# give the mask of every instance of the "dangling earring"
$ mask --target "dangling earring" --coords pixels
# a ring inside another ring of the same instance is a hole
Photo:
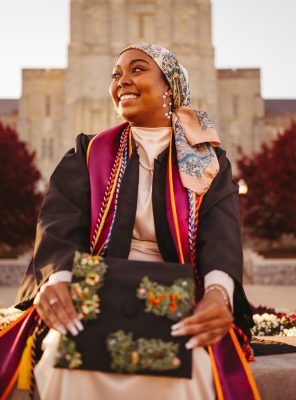
[[[166,98],[168,95],[168,94],[166,91],[162,97],[163,97],[163,107],[164,109],[167,105],[166,104]]]
[[[171,118],[172,114],[172,104],[170,101],[169,106],[169,111],[165,113],[166,118],[169,119]],[[168,95],[168,94],[166,91],[163,96],[163,108],[166,108],[167,107],[166,102],[166,98]]]
[[[169,112],[165,113],[165,116],[169,119],[171,119],[172,115],[172,104],[170,101],[169,106]]]

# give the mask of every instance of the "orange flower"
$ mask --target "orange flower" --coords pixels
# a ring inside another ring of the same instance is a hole
[[[149,294],[149,301],[151,302],[155,299],[155,295],[154,292],[150,291]]]
[[[162,300],[163,300],[164,296],[165,295],[160,295],[156,297],[155,296],[154,292],[150,291],[148,296],[149,300],[152,305],[152,306],[156,306],[159,305]]]

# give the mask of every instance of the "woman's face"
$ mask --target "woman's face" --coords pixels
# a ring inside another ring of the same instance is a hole
[[[130,49],[120,55],[113,70],[112,77],[112,82],[109,90],[113,100],[117,113],[124,119],[130,122],[131,126],[154,127],[171,126],[171,120],[166,118],[165,114],[169,109],[169,103],[171,100],[171,91],[159,68],[152,58],[142,51],[134,49]],[[166,99],[166,107],[163,107],[163,96],[166,91],[169,94]]]

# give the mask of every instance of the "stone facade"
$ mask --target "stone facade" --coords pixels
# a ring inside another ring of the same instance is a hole
[[[265,125],[264,116],[265,118],[264,102],[261,96],[260,85],[260,69],[218,69],[219,117],[219,130],[223,146],[227,151],[228,156],[233,163],[238,156],[238,148],[241,147],[245,153],[250,154],[258,150],[260,144],[264,139]],[[233,164],[234,172],[236,172],[235,163]]]
[[[18,112],[19,106],[19,100],[15,99],[0,99],[0,119],[1,123],[5,126],[9,126],[14,129],[17,129],[17,126],[19,111]]]
[[[0,287],[3,286],[19,286],[21,283],[28,265],[28,260],[16,259],[6,259],[8,260],[2,259],[4,260],[0,260]]]
[[[280,131],[281,132],[290,125],[292,121],[296,122],[296,100],[291,99],[285,100],[270,99],[265,101],[265,118],[266,130],[268,137],[274,139]]]
[[[244,254],[244,270],[252,284],[275,285],[296,285],[296,259],[277,259],[275,258],[269,259],[262,256],[250,249],[245,249]]]
[[[63,152],[63,129],[65,98],[64,94],[65,76],[65,69],[24,69],[22,72],[22,96],[20,102],[18,125],[18,131],[22,140],[26,141],[29,145],[31,149],[36,151],[36,162],[45,180],[48,180],[53,168],[61,157]]]
[[[217,81],[211,35],[211,6],[209,1],[162,0],[146,1],[141,2],[134,0],[125,1],[111,0],[107,1],[99,0],[71,0],[71,42],[69,46],[69,62],[66,74],[65,93],[66,97],[65,112],[65,128],[64,133],[67,144],[79,132],[95,133],[117,123],[108,91],[111,71],[118,53],[129,43],[140,41],[156,42],[174,51],[188,70],[191,81],[193,103],[197,106],[206,108],[214,116],[217,112]],[[174,29],[178,20],[178,30]]]
[[[235,161],[237,157],[237,147],[240,146],[249,154],[257,150],[260,143],[274,137],[274,129],[266,129],[264,105],[260,89],[260,69],[216,70],[214,62],[214,53],[211,34],[211,0],[147,0],[140,2],[136,0],[71,0],[71,38],[68,50],[68,66],[65,70],[59,69],[23,69],[23,85],[17,122],[17,129],[21,136],[37,154],[37,164],[46,181],[64,152],[73,145],[75,136],[81,132],[94,134],[121,121],[116,119],[108,91],[112,67],[119,51],[129,43],[140,41],[156,42],[172,50],[189,72],[193,106],[207,110],[213,118],[219,134],[231,160]],[[0,101],[0,121],[2,117]]]

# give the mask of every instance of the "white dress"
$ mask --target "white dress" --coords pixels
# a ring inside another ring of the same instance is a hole
[[[199,347],[192,350],[193,364],[192,379],[135,375],[129,375],[77,370],[70,370],[53,368],[54,358],[60,335],[57,331],[51,330],[43,342],[44,354],[35,369],[35,375],[38,389],[42,400],[80,400],[84,398],[91,400],[204,400],[215,400],[215,394],[210,359],[204,348]],[[144,168],[139,167],[139,185],[136,218],[130,252],[129,259],[151,261],[163,261],[156,242],[152,205],[152,179],[153,175]],[[138,151],[142,164],[153,168],[154,160],[169,144],[171,128],[132,128],[133,137],[138,146]]]

